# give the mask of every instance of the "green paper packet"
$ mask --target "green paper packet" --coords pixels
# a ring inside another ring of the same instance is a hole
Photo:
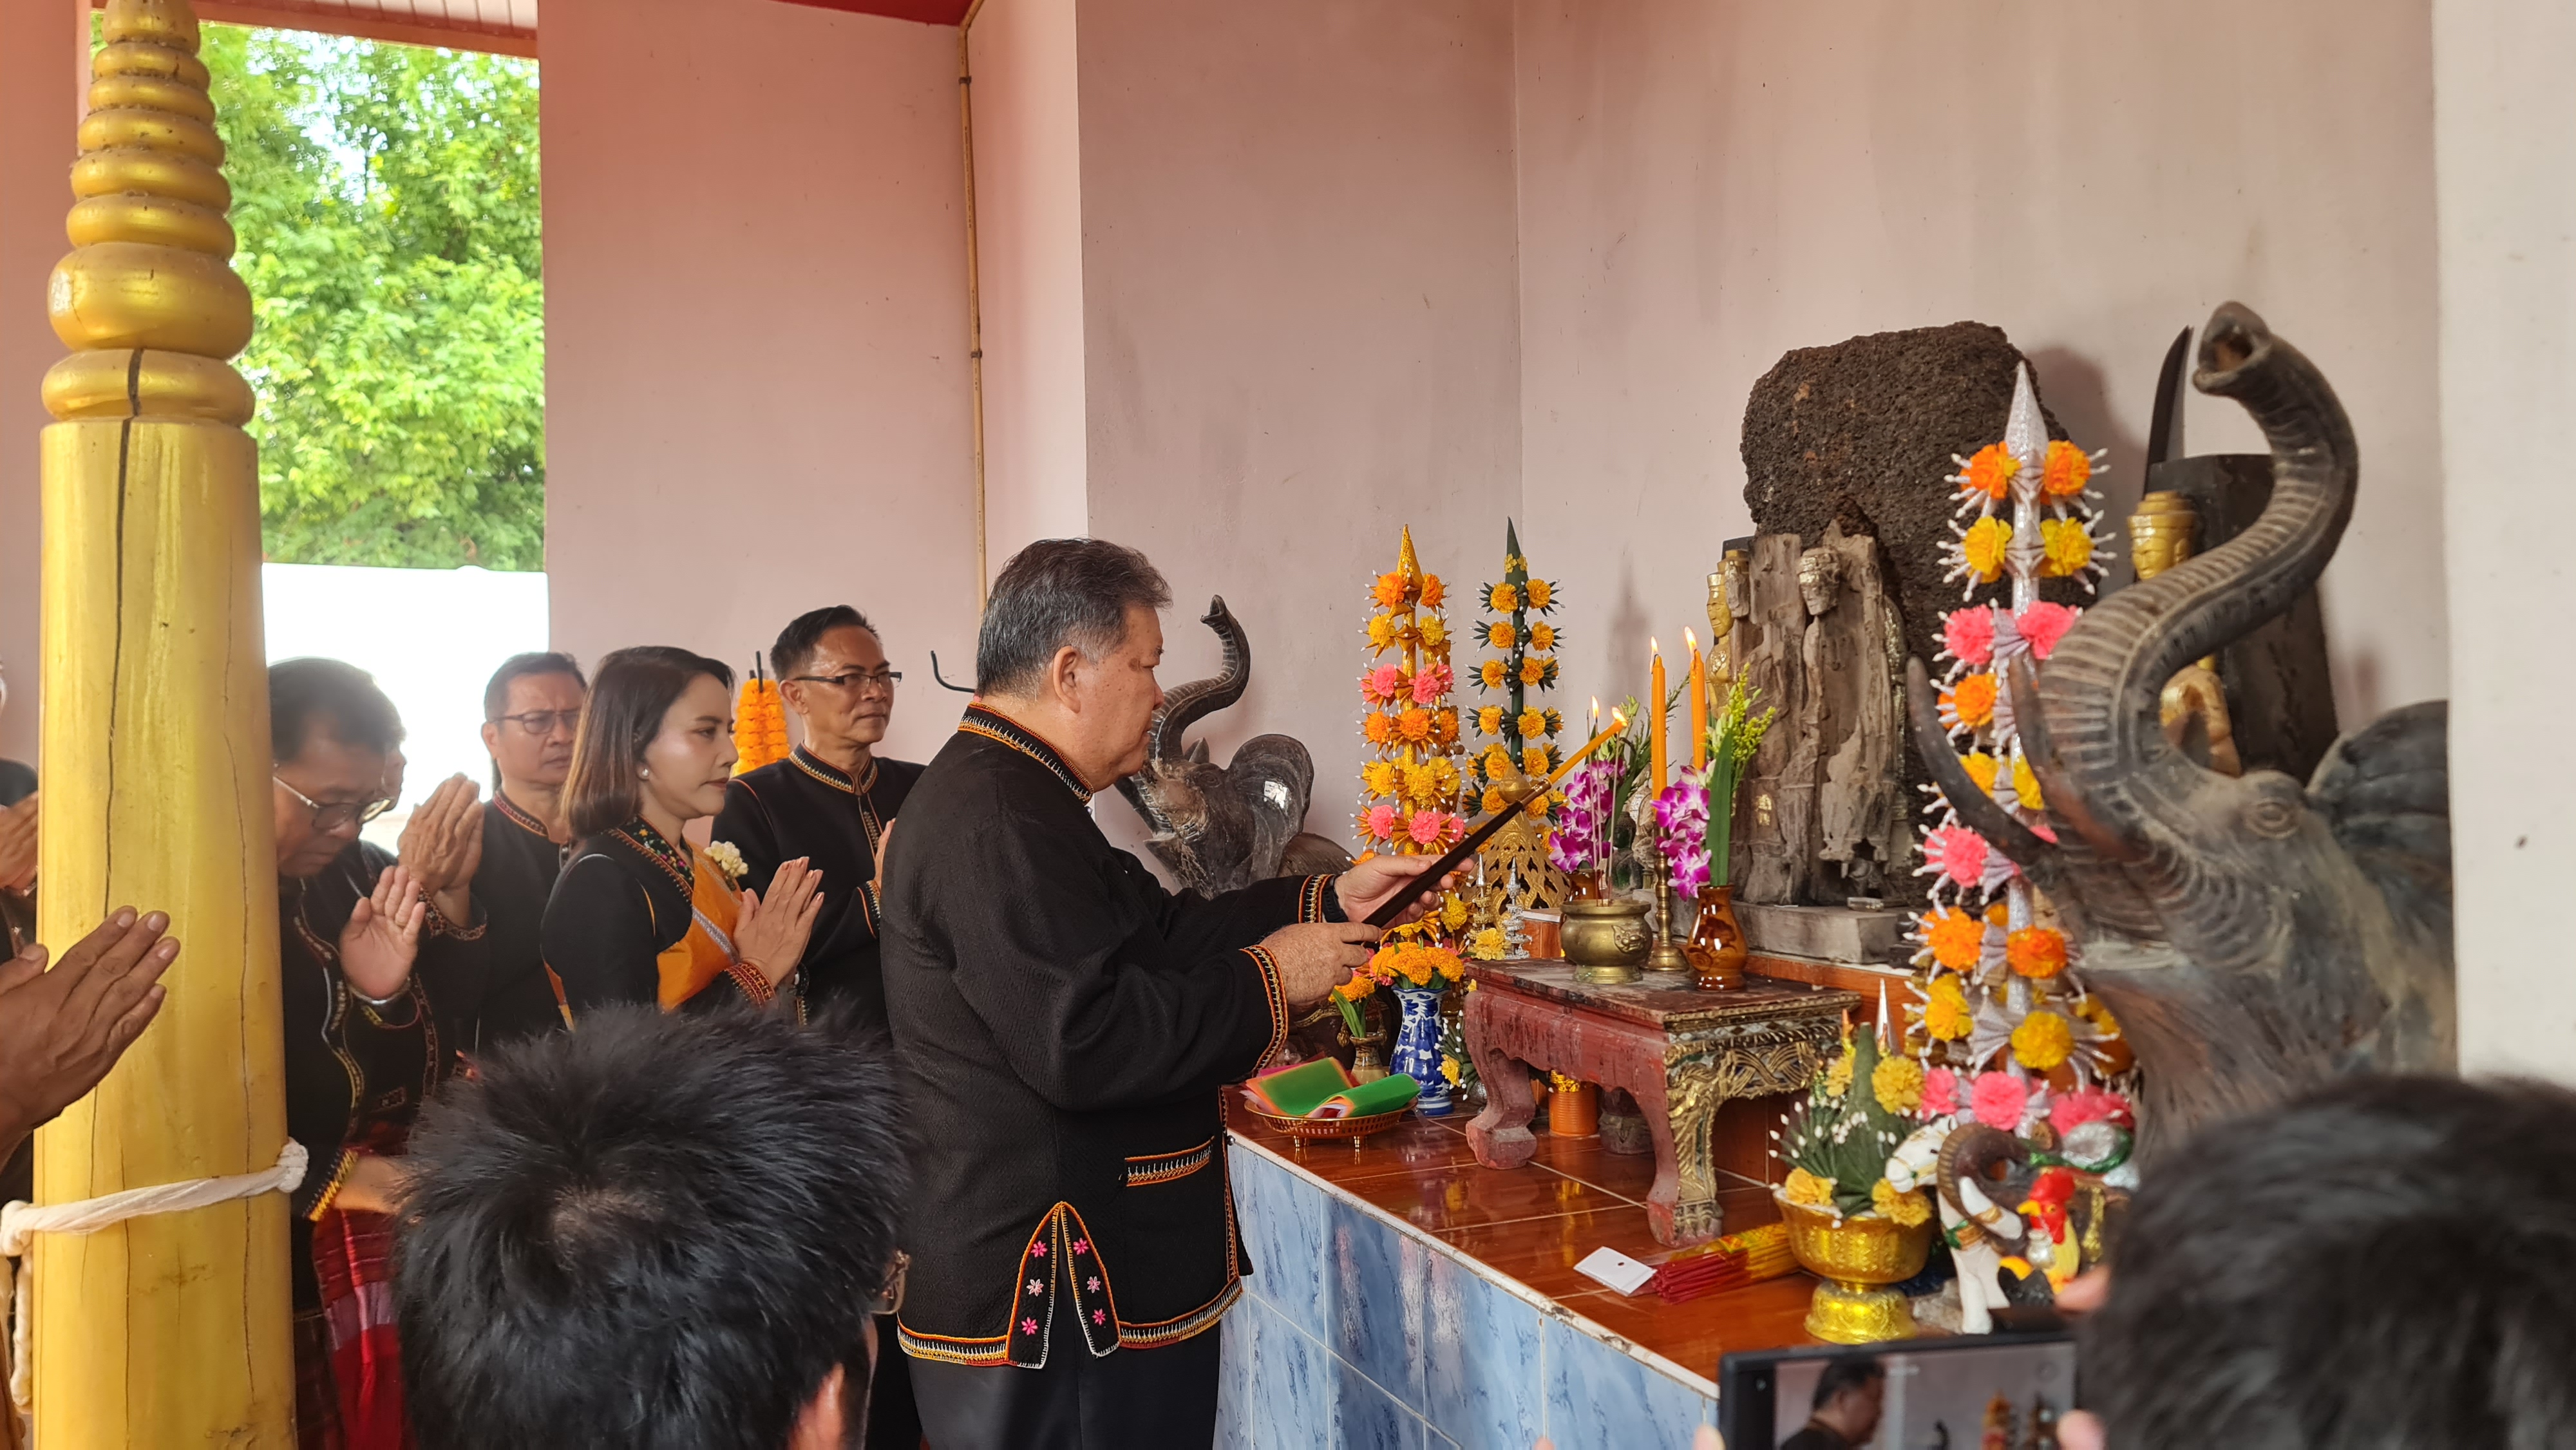
[[[1307,1116],[1318,1118],[1362,1117],[1398,1111],[1414,1102],[1420,1091],[1420,1084],[1407,1074],[1393,1074],[1371,1082],[1355,1085],[1334,1094]]]
[[[1303,1118],[1312,1114],[1330,1098],[1352,1086],[1352,1080],[1337,1059],[1321,1058],[1251,1079],[1245,1085],[1247,1093],[1256,1099],[1255,1107],[1280,1116]]]

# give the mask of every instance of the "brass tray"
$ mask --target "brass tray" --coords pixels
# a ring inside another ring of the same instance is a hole
[[[1394,1126],[1413,1111],[1413,1104],[1392,1111],[1369,1115],[1328,1119],[1296,1118],[1275,1115],[1247,1105],[1246,1110],[1265,1124],[1293,1138],[1314,1141],[1323,1140],[1356,1139]]]

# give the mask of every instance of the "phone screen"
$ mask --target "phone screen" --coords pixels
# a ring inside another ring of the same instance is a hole
[[[2076,1345],[2068,1333],[2056,1332],[1929,1338],[1862,1347],[1816,1347],[1726,1355],[1719,1369],[1721,1431],[1730,1450],[1974,1450],[1983,1445],[2055,1446],[2057,1422],[2075,1405]]]

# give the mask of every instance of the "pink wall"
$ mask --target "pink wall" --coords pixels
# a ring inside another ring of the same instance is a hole
[[[2122,514],[2135,496],[2156,365],[2174,332],[2231,296],[2255,306],[2326,369],[2356,421],[2366,466],[2358,513],[2324,588],[2346,724],[2446,690],[2437,428],[2430,48],[2425,0],[2362,7],[2305,0],[2175,0],[2151,5],[1923,5],[1906,0],[1711,5],[1695,0],[1518,0],[1517,21],[1524,479],[1534,564],[1563,571],[1582,636],[1572,662],[1579,689],[1641,690],[1646,635],[1704,623],[1704,578],[1724,536],[1748,531],[1738,439],[1746,391],[1786,350],[1869,332],[1977,318],[2004,327],[2037,361],[2044,393],[2082,442],[2111,450],[2109,486]],[[2233,406],[2195,398],[2189,415],[2195,452],[2260,448]]]
[[[8,0],[0,5],[0,300],[0,470],[0,660],[9,682],[10,704],[0,715],[0,758],[37,760],[40,628],[39,562],[41,537],[38,468],[40,431],[50,420],[40,401],[41,376],[66,351],[49,326],[43,302],[50,268],[69,250],[63,223],[72,202],[67,173],[76,153],[75,133],[84,105],[88,52],[88,7],[84,0]]]
[[[978,257],[984,367],[988,573],[997,573],[1018,548],[1038,538],[1076,536],[1086,532],[1086,409],[1082,155],[1075,0],[987,0],[968,33],[973,76]]]
[[[1463,583],[1500,568],[1504,516],[1518,506],[1519,482],[1509,14],[1471,0],[1392,7],[1354,0],[1285,7],[1148,0],[1085,0],[1081,8],[1081,158],[1090,532],[1144,548],[1174,584],[1165,684],[1213,673],[1217,642],[1196,620],[1217,592],[1249,629],[1256,664],[1251,694],[1205,727],[1220,761],[1245,737],[1270,730],[1296,735],[1316,753],[1318,776],[1309,828],[1346,840],[1361,750],[1355,727],[1367,580],[1393,565],[1399,526],[1410,523],[1427,565]],[[1113,831],[1133,821],[1123,803],[1100,809]]]
[[[550,0],[545,11],[543,122],[549,338],[549,549],[554,641],[588,660],[625,643],[676,643],[746,666],[796,612],[830,602],[855,603],[880,625],[905,682],[889,752],[918,760],[937,747],[956,718],[952,700],[929,682],[927,651],[968,658],[975,614],[960,143],[953,30],[758,0]]]

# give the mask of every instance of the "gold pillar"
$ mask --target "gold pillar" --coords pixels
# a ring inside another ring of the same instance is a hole
[[[255,446],[240,427],[253,413],[252,391],[227,362],[252,333],[250,295],[227,263],[235,246],[195,17],[185,0],[109,0],[72,179],[71,252],[53,271],[47,304],[56,333],[74,351],[46,374],[43,446],[43,810],[41,931],[60,948],[121,904],[169,911],[182,947],[161,1013],[98,1090],[37,1135],[37,1201],[51,1203],[271,1166],[285,1137]],[[41,1235],[33,1241],[35,1441],[49,1450],[119,1447],[291,1447],[294,1437],[286,1201],[276,1193],[188,1212],[146,1217],[85,1237]]]

